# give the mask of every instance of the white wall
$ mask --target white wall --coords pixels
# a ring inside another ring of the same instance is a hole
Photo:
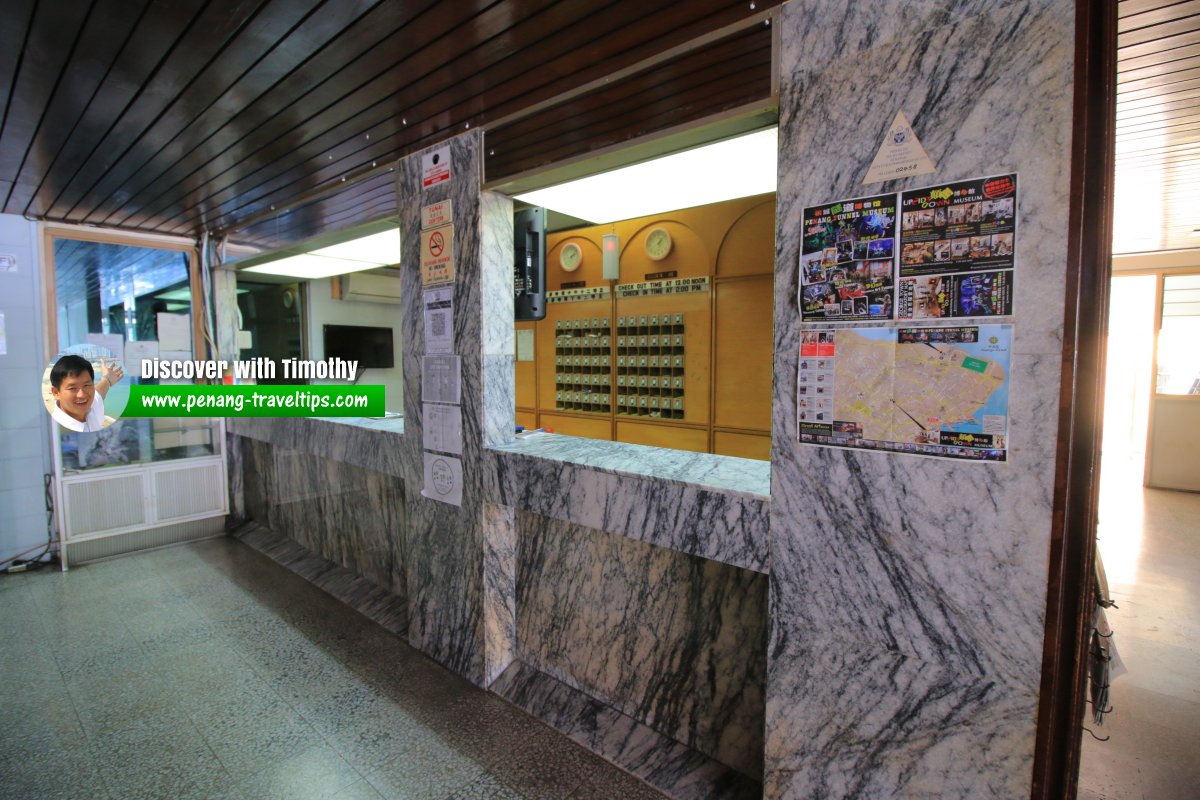
[[[315,361],[325,359],[323,343],[323,324],[339,324],[382,327],[391,327],[393,332],[394,367],[390,369],[368,369],[358,383],[362,385],[384,385],[386,389],[386,408],[390,411],[403,412],[403,390],[401,348],[401,305],[331,299],[331,279],[309,281],[308,288],[307,336],[309,345],[308,358]],[[344,383],[341,381],[315,381],[319,383]]]
[[[40,398],[41,377],[46,365],[42,331],[41,290],[37,225],[17,215],[0,215],[0,253],[15,256],[18,264],[15,272],[0,271],[0,311],[4,316],[6,353],[0,356],[0,567],[4,567],[17,553],[45,542],[47,538],[46,512],[44,504],[43,475],[52,471],[47,415]]]

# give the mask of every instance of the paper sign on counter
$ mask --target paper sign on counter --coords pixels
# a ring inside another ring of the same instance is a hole
[[[461,360],[459,356],[451,355],[427,355],[422,360],[422,402],[459,403],[461,399]]]
[[[452,353],[454,348],[452,285],[424,290],[423,295],[423,311],[425,331],[425,353],[430,354],[443,354]]]
[[[462,506],[462,461],[457,458],[424,452],[424,484],[421,492],[422,496],[456,506]]]
[[[0,355],[7,355],[6,336],[5,316],[3,312],[0,312]]]
[[[456,454],[462,454],[462,415],[460,406],[424,403],[422,419],[423,443],[424,449]]]

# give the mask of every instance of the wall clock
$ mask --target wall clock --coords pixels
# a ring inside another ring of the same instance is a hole
[[[654,261],[659,261],[665,258],[671,251],[673,242],[670,233],[664,228],[659,227],[650,231],[645,240],[645,250],[648,257]]]
[[[563,246],[560,252],[559,260],[561,268],[567,272],[573,272],[577,270],[582,263],[583,257],[581,249],[577,243],[569,242]]]

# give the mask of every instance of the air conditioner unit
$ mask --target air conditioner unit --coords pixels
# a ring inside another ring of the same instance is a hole
[[[388,275],[357,273],[344,276],[342,299],[352,301],[399,304],[401,295],[401,283],[399,274]]]

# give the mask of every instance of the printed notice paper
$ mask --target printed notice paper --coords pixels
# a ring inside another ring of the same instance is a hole
[[[427,355],[422,360],[422,402],[457,403],[461,401],[461,361],[459,356],[451,355]]]
[[[452,206],[452,201],[448,199],[447,200],[422,207],[421,212],[422,216],[421,223],[421,229],[427,229],[442,226],[453,222]]]
[[[426,289],[423,293],[425,340],[425,353],[430,354],[438,354],[453,353],[454,346],[452,296],[453,286]]]
[[[191,314],[180,314],[160,312],[157,315],[158,340],[162,350],[181,351],[192,351],[191,334]]]
[[[533,329],[521,329],[516,331],[516,342],[517,346],[516,361],[533,361],[535,357],[535,333]]]
[[[423,444],[424,449],[456,454],[462,454],[462,420],[461,407],[456,405],[444,405],[424,403],[422,418]]]
[[[3,312],[0,312],[0,355],[7,355],[5,317]]]
[[[433,453],[424,452],[424,484],[421,492],[422,496],[456,506],[462,506],[462,464],[460,459]]]

